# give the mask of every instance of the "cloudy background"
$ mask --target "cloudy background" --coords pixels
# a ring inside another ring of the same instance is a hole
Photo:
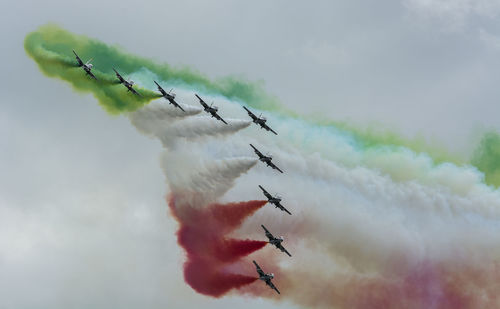
[[[303,113],[324,114],[333,119],[359,124],[375,123],[413,137],[419,134],[465,156],[469,153],[482,129],[500,129],[498,122],[500,89],[497,85],[500,62],[500,1],[484,0],[323,1],[298,5],[286,1],[218,2],[198,1],[118,1],[104,3],[92,0],[72,3],[64,1],[21,1],[0,3],[3,17],[0,21],[2,69],[0,127],[0,308],[166,308],[238,306],[244,308],[290,306],[264,300],[236,297],[214,300],[196,294],[183,283],[181,268],[183,257],[175,238],[176,222],[167,216],[165,179],[159,167],[160,143],[139,134],[124,116],[109,117],[90,95],[75,94],[64,82],[44,77],[23,50],[23,40],[27,33],[48,22],[54,22],[71,31],[124,47],[129,52],[179,66],[188,65],[212,77],[236,75],[265,82],[265,88],[289,107]]]

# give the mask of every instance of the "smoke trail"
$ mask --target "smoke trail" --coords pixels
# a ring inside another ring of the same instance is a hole
[[[113,56],[131,72],[149,72],[188,90],[216,95],[218,100],[228,99],[224,111],[241,111],[240,102],[271,111],[268,119],[281,134],[277,137],[249,130],[218,132],[219,123],[186,118],[154,105],[141,108],[131,115],[131,121],[140,131],[160,139],[167,149],[161,161],[170,191],[169,207],[180,225],[177,239],[188,255],[184,270],[185,279],[198,293],[218,297],[235,288],[260,297],[271,297],[274,293],[263,285],[249,284],[255,281],[255,271],[246,256],[252,253],[252,259],[267,261],[265,268],[277,273],[275,283],[284,293],[280,296],[308,307],[341,308],[500,308],[497,292],[499,287],[500,192],[484,183],[484,174],[489,183],[496,183],[497,164],[495,157],[499,138],[494,134],[486,135],[472,161],[480,170],[468,165],[454,164],[463,162],[417,141],[407,141],[395,135],[386,135],[321,121],[305,120],[282,107],[255,85],[229,80],[212,82],[197,73],[172,68],[126,54],[84,37],[76,37],[58,28],[56,39],[49,35],[54,29],[41,28],[44,47],[58,41],[57,47],[42,49],[50,52],[34,59],[55,66],[64,66],[64,58],[58,58],[61,46],[67,48],[70,41],[78,41],[85,52],[101,52],[102,58]],[[263,181],[270,187],[285,191],[287,206],[293,209],[294,216],[280,216],[270,207],[262,209],[263,200],[221,205],[220,200],[249,200],[259,192],[252,188]],[[283,261],[277,252],[269,250],[256,251],[266,243],[247,238],[259,239],[263,235],[255,228],[262,224],[291,236],[286,245],[294,254],[293,259]],[[279,175],[261,165],[250,171],[257,161],[247,156],[250,141],[272,152],[280,165],[286,166],[286,175]],[[114,111],[134,110],[135,106]]]
[[[156,101],[136,111],[129,114],[130,121],[141,133],[153,136],[158,136],[161,130],[168,128],[173,123],[185,117],[195,115],[201,112],[201,110],[188,106],[183,106],[185,111],[181,110],[161,101]]]
[[[116,65],[126,78],[132,71],[123,70],[111,57],[106,57],[107,46],[99,42],[71,34],[53,25],[47,25],[34,32],[27,35],[24,44],[25,50],[36,62],[43,73],[51,77],[57,77],[70,83],[75,90],[93,93],[103,107],[110,113],[117,113],[123,111],[133,111],[153,99],[159,95],[147,89],[135,88],[142,96],[137,96],[127,91],[116,79],[112,70],[112,65]],[[78,67],[72,53],[72,49],[78,50],[83,61],[91,57],[96,57],[94,63],[95,67],[92,71],[97,77],[97,81],[86,75],[82,69]]]
[[[177,235],[179,245],[183,247],[187,254],[187,260],[184,266],[184,276],[187,283],[199,293],[215,297],[219,297],[231,290],[254,282],[257,278],[252,275],[243,274],[240,264],[233,264],[243,257],[265,246],[267,242],[263,241],[232,239],[227,237],[228,234],[241,225],[244,219],[252,214],[264,205],[267,201],[256,201],[222,204],[200,205],[180,204],[178,200],[185,201],[191,199],[181,198],[172,193],[168,202],[170,208],[180,225]],[[231,263],[231,270],[224,268]]]
[[[182,122],[173,123],[172,125],[165,129],[165,133],[160,132],[158,135],[164,146],[167,147],[174,145],[179,139],[194,140],[208,136],[222,136],[234,133],[250,125],[249,121],[234,119],[227,119],[228,124],[227,125],[220,122],[215,122],[214,120],[207,117],[192,119],[188,119]]]
[[[495,132],[487,132],[483,137],[478,147],[474,153],[471,163],[475,166],[481,171],[485,174],[485,179],[487,183],[497,185],[495,186],[500,186],[500,135]]]
[[[117,67],[125,76],[148,70],[165,83],[174,86],[187,86],[208,94],[216,94],[237,102],[243,102],[251,107],[273,112],[295,119],[304,119],[304,117],[286,108],[278,102],[277,98],[265,92],[263,82],[255,83],[231,76],[213,81],[202,74],[186,67],[174,68],[165,63],[159,64],[147,59],[128,54],[116,47],[109,46],[97,40],[71,33],[53,24],[48,24],[27,35],[25,39],[25,50],[37,63],[42,72],[51,77],[57,77],[69,82],[76,90],[88,92],[92,92],[106,111],[115,114],[127,111],[133,111],[159,95],[144,89],[139,89],[144,98],[138,98],[128,94],[120,84],[104,88],[102,83],[112,85],[116,83],[112,70],[113,66]],[[353,136],[359,143],[368,148],[377,147],[381,145],[396,147],[403,146],[417,152],[426,152],[437,162],[454,162],[458,164],[465,164],[467,160],[452,154],[438,146],[429,145],[426,141],[421,139],[409,140],[393,132],[370,129],[360,129],[348,124],[331,121],[320,117],[307,117],[308,122],[328,128],[342,129]],[[101,82],[97,83],[85,76],[81,69],[74,67],[76,63],[72,56],[71,49],[76,50],[84,60],[92,57],[96,74]]]
[[[187,117],[200,113],[200,109],[187,106],[185,108],[186,112],[167,106],[162,102],[154,102],[134,112],[130,113],[129,117],[131,122],[141,133],[159,138],[161,140],[164,147],[169,148],[174,147],[179,140],[195,140],[202,137],[211,136],[220,137],[234,133],[249,126],[251,122],[246,120],[232,119],[226,119],[227,124],[214,120],[207,116],[191,118]]]
[[[208,162],[200,159],[198,153],[187,153],[179,149],[175,151],[164,153],[162,160],[162,166],[164,171],[167,176],[167,181],[172,192],[183,192],[185,191],[196,192],[192,194],[181,194],[182,198],[191,199],[195,199],[209,203],[214,202],[223,195],[234,185],[235,179],[247,171],[256,164],[256,160],[249,158],[237,158],[220,160]],[[191,205],[202,205],[203,203],[190,202]]]

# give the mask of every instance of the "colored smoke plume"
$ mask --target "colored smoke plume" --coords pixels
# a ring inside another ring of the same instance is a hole
[[[185,87],[209,94],[219,95],[237,102],[243,102],[251,107],[295,119],[305,120],[309,123],[323,127],[344,130],[353,136],[360,145],[369,149],[381,146],[392,147],[405,147],[414,151],[427,153],[437,162],[452,162],[462,165],[468,161],[457,154],[451,154],[441,146],[429,143],[422,138],[408,139],[395,132],[383,129],[380,124],[372,127],[356,127],[350,124],[327,119],[323,116],[305,116],[297,113],[281,104],[278,99],[265,91],[263,83],[251,82],[240,77],[229,76],[212,81],[206,76],[187,66],[177,68],[164,63],[158,63],[151,60],[127,53],[118,47],[108,45],[98,40],[82,35],[72,33],[54,24],[46,24],[25,37],[24,47],[29,56],[33,58],[43,73],[50,77],[55,77],[69,82],[75,90],[92,93],[107,112],[114,114],[136,110],[159,95],[143,88],[138,91],[145,96],[140,98],[130,95],[121,85],[117,85],[112,69],[114,66],[126,77],[132,75],[140,84],[149,89],[156,89],[151,78],[156,78],[162,84],[177,87]],[[72,49],[78,52],[83,61],[93,57],[94,71],[101,83],[96,83],[83,74],[82,70],[76,67],[76,62],[73,57]],[[144,71],[150,72],[149,76],[142,76]]]
[[[247,285],[257,279],[247,254],[258,260],[265,254],[265,270],[277,273],[275,284],[283,293],[280,298],[313,308],[425,308],[450,309],[500,308],[499,300],[495,293],[500,289],[497,263],[500,259],[500,191],[487,184],[497,185],[499,138],[494,132],[485,136],[471,162],[473,166],[419,140],[405,140],[399,136],[301,116],[281,106],[257,85],[232,79],[213,81],[191,70],[176,69],[131,55],[92,39],[74,35],[54,26],[46,26],[27,36],[24,46],[44,73],[69,81],[78,89],[91,91],[108,111],[114,113],[138,110],[130,116],[132,122],[141,132],[157,137],[166,149],[161,163],[170,190],[169,207],[179,223],[178,242],[186,251],[185,280],[197,292],[218,298],[234,288],[263,297],[270,297],[274,292],[262,285]],[[131,102],[111,96],[101,97],[101,92],[115,86],[93,89],[83,77],[83,72],[71,73],[65,71],[69,64],[67,54],[73,47],[85,57],[99,55],[95,63],[104,79],[109,75],[111,60],[127,73],[139,77],[145,72],[191,93],[200,92],[218,101],[226,101],[222,109],[243,112],[240,105],[244,104],[267,112],[269,123],[280,133],[277,137],[258,132],[253,129],[217,132],[217,122],[207,124],[159,105],[141,107],[145,102]],[[265,202],[254,201],[231,204],[216,204],[223,197],[231,200],[248,199],[260,193],[255,185],[263,181],[266,186],[285,193],[287,206],[293,209],[294,216],[278,217],[271,207],[255,212]],[[242,238],[261,236],[260,223],[289,237],[285,246],[293,251],[293,259],[283,261],[278,252],[258,251],[266,243]],[[286,175],[278,175],[261,164],[247,173],[258,162],[247,146],[251,141],[274,154],[280,165],[286,166]],[[204,125],[215,131],[205,134]],[[244,182],[236,182],[240,176],[245,176]]]
[[[184,266],[184,276],[187,283],[197,292],[218,298],[233,288],[238,288],[251,283],[258,279],[255,274],[245,274],[241,264],[241,258],[264,247],[268,242],[245,239],[238,239],[230,238],[229,234],[241,225],[244,219],[250,216],[264,205],[267,201],[252,201],[236,203],[218,204],[212,204],[207,206],[180,204],[173,193],[168,199],[170,210],[180,225],[177,234],[179,245],[184,248],[187,254],[187,260]],[[227,270],[227,266],[231,266],[231,270]],[[183,197],[183,201],[188,200]]]

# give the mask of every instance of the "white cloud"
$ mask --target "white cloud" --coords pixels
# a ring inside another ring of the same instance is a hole
[[[484,29],[479,29],[479,37],[482,42],[489,48],[495,51],[500,51],[500,36],[498,36],[489,32]]]
[[[496,0],[403,0],[403,3],[411,10],[424,17],[433,18],[440,20],[445,28],[449,30],[457,30],[462,28],[470,19],[475,17],[486,18],[495,18],[500,12],[500,1]]]

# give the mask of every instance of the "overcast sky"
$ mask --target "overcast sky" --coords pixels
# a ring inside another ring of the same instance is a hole
[[[27,33],[48,22],[54,22],[71,31],[124,47],[129,52],[179,66],[187,65],[214,78],[231,74],[265,82],[265,88],[292,109],[305,113],[323,113],[336,120],[360,124],[376,122],[410,136],[418,134],[440,141],[452,150],[469,150],[479,128],[499,129],[500,89],[497,84],[500,64],[500,0],[311,1],[294,4],[290,1],[105,1],[4,1],[0,3],[2,17],[0,21],[2,70],[0,85],[2,95],[0,117],[0,308],[182,308],[184,299],[190,298],[193,305],[218,308],[222,305],[254,308],[258,305],[276,306],[261,300],[238,298],[211,300],[194,293],[182,283],[182,253],[175,243],[175,222],[167,216],[164,198],[166,191],[165,180],[159,167],[160,144],[137,133],[125,117],[109,117],[90,95],[75,94],[64,82],[44,77],[23,50],[23,40]]]

